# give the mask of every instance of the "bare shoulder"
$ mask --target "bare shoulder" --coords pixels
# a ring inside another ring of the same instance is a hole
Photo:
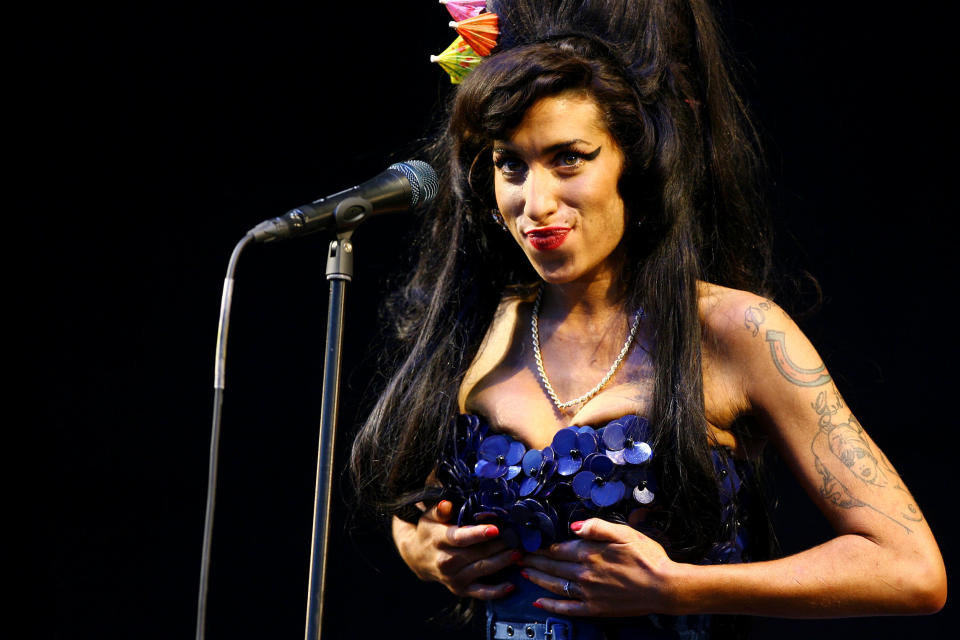
[[[753,293],[700,281],[698,288],[699,319],[702,331],[701,345],[705,403],[709,422],[721,428],[729,428],[737,418],[753,412],[753,404],[750,394],[751,383],[756,374],[757,364],[763,357],[763,339],[756,337],[771,318],[785,315],[772,301]]]
[[[788,314],[770,299],[751,292],[729,288],[701,281],[698,288],[699,313],[706,348],[715,347],[722,351],[747,346],[760,335],[762,329],[774,328],[782,331],[796,327]]]
[[[785,311],[768,298],[749,292],[732,289],[708,283],[700,283],[699,310],[703,334],[702,346],[705,366],[710,366],[738,382],[750,399],[750,405],[754,406],[770,396],[778,397],[784,390],[780,385],[785,384],[808,388],[816,387],[828,383],[831,378],[815,348],[797,325]]]

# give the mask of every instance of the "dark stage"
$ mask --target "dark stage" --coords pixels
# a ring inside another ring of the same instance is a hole
[[[187,638],[193,635],[205,496],[217,314],[226,264],[233,246],[255,223],[372,177],[394,161],[410,158],[450,89],[445,73],[427,60],[453,40],[446,11],[433,0],[412,6],[369,4],[150,4],[110,10],[77,5],[10,21],[14,36],[15,182],[26,191],[9,218],[30,221],[26,237],[27,305],[37,313],[29,370],[39,390],[40,456],[52,456],[53,481],[30,495],[41,538],[42,611],[36,638]],[[875,3],[727,2],[726,25],[767,150],[774,184],[770,205],[777,225],[776,253],[785,277],[783,302],[818,347],[852,410],[904,476],[937,536],[952,576],[957,538],[952,485],[955,338],[942,330],[955,278],[956,48],[939,4],[921,3],[883,13]],[[303,636],[327,297],[322,236],[248,249],[239,263],[231,328],[207,637],[211,640]],[[382,526],[356,512],[344,470],[350,440],[374,390],[378,302],[403,262],[412,215],[371,220],[354,235],[358,271],[348,294],[347,325],[326,637],[452,637],[433,617],[453,602],[442,587],[418,582],[399,561]],[[951,602],[939,615],[828,621],[756,620],[755,638],[942,638],[959,623]],[[824,541],[829,525],[784,472],[775,516],[785,553]],[[807,271],[823,290],[823,303],[812,310],[816,296]]]

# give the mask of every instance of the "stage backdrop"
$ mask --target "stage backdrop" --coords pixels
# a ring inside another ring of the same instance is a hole
[[[427,59],[453,40],[444,8],[428,0],[410,5],[356,3],[150,4],[110,10],[81,5],[14,21],[17,149],[15,180],[25,189],[14,216],[23,231],[10,243],[26,248],[26,304],[34,313],[32,363],[42,459],[53,460],[54,486],[30,493],[45,546],[39,574],[55,613],[42,616],[43,638],[187,638],[193,633],[205,494],[215,332],[222,280],[232,245],[256,222],[360,182],[415,153],[450,94],[447,76]],[[783,298],[821,352],[853,410],[908,481],[953,565],[953,408],[956,349],[949,318],[956,251],[953,234],[956,131],[951,90],[955,49],[937,3],[884,12],[865,1],[824,6],[792,2],[727,2],[726,23],[767,148],[774,184],[770,205],[777,222],[777,256],[794,291]],[[207,638],[293,638],[303,633],[326,308],[325,238],[314,237],[280,245],[251,247],[239,262],[229,352]],[[370,221],[355,234],[356,277],[348,293],[345,358],[326,628],[330,637],[372,637],[400,629],[401,637],[450,638],[431,618],[454,602],[440,586],[418,582],[397,559],[382,524],[360,516],[344,472],[349,443],[376,390],[377,306],[404,265],[412,215]],[[950,605],[936,617],[832,621],[757,620],[756,638],[938,637],[957,624]],[[829,526],[783,472],[776,519],[786,553],[815,544],[829,535]],[[816,297],[804,270],[814,275],[824,294],[821,306],[811,309]]]

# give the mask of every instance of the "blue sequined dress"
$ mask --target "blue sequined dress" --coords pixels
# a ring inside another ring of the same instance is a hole
[[[561,428],[548,448],[531,450],[509,436],[492,432],[487,422],[474,414],[459,415],[436,473],[443,487],[442,497],[451,500],[458,510],[457,525],[496,524],[508,546],[531,551],[571,538],[569,523],[594,517],[630,524],[656,538],[656,524],[642,518],[657,509],[657,480],[649,463],[654,454],[649,444],[649,422],[644,418],[630,414],[598,428],[587,426]],[[537,640],[642,640],[663,639],[704,640],[713,637],[711,616],[701,615],[675,616],[657,615],[623,619],[600,619],[552,616],[531,605],[539,597],[559,597],[522,578],[515,568],[504,577],[517,587],[508,597],[487,602],[486,637],[492,640],[532,639]],[[743,562],[747,542],[737,509],[745,470],[721,450],[715,448],[713,456],[722,511],[723,538],[714,544],[702,563],[709,564]]]

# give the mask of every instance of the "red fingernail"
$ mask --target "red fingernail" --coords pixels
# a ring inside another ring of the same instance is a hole
[[[570,525],[570,529],[575,532],[580,531],[584,523],[584,521],[576,521],[578,522],[574,522]]]
[[[484,536],[490,538],[495,537],[499,535],[499,529],[495,526],[488,526],[484,532]]]
[[[534,607],[539,608],[537,609],[542,609],[544,608],[542,604],[541,604],[539,600],[537,600],[532,603]]]
[[[511,554],[510,559],[512,563],[518,563],[523,559],[523,555],[520,551],[515,551]]]
[[[516,588],[517,587],[513,584],[508,584],[506,588],[505,589],[505,593],[509,593],[513,592]]]

